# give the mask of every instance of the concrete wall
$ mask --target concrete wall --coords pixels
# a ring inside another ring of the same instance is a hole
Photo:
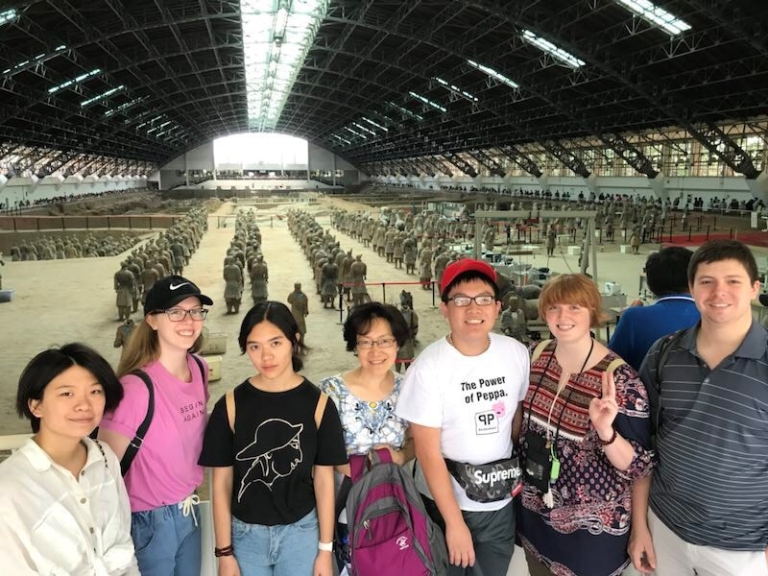
[[[158,172],[158,185],[161,190],[165,190],[173,188],[177,186],[184,185],[186,182],[186,177],[174,169],[167,170],[163,169]]]
[[[161,171],[206,170],[212,171],[214,167],[213,142],[208,142],[175,158],[161,168]]]
[[[50,176],[40,180],[33,176],[12,178],[0,187],[0,201],[12,207],[16,202],[29,200],[32,204],[38,200],[42,200],[64,196],[75,196],[85,194],[96,194],[104,192],[134,188],[145,188],[147,184],[147,179],[136,177],[132,178],[119,176],[90,177],[71,176],[65,179],[57,176]]]
[[[357,168],[342,158],[336,155],[333,152],[309,142],[308,154],[309,164],[310,171],[320,170],[323,171],[346,170],[357,170]]]

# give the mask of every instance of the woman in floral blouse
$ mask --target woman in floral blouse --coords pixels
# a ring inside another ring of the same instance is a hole
[[[336,404],[343,429],[345,443],[348,455],[363,455],[374,449],[388,449],[394,462],[402,465],[416,457],[413,442],[408,433],[408,423],[395,415],[395,406],[401,390],[403,376],[392,371],[399,348],[404,345],[409,336],[409,328],[400,312],[393,306],[369,301],[352,309],[343,327],[343,334],[347,350],[353,352],[358,357],[359,365],[352,370],[320,380],[319,386]],[[349,566],[349,548],[346,543],[347,527],[346,510],[342,510],[338,520],[336,555],[340,570]],[[345,468],[345,475],[351,476],[348,463]]]
[[[408,339],[409,329],[400,313],[394,306],[373,302],[353,307],[344,325],[343,335],[348,351],[354,352],[360,364],[350,371],[323,379],[319,385],[322,391],[329,395],[336,403],[344,431],[345,441],[348,454],[366,454],[373,448],[388,448],[395,463],[403,464],[414,458],[413,442],[408,437],[408,423],[396,416],[394,412],[403,377],[392,370],[399,348]]]
[[[590,331],[601,324],[601,297],[595,284],[583,274],[564,274],[554,278],[544,287],[539,300],[539,313],[546,321],[553,338],[534,347],[531,365],[530,386],[524,402],[522,454],[525,462],[525,476],[519,532],[532,576],[612,576],[621,574],[630,562],[626,551],[629,538],[632,484],[651,470],[649,405],[646,391],[635,370],[593,338]]]

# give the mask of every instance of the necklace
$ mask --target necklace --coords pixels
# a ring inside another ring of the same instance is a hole
[[[456,346],[453,341],[452,335],[453,334],[449,332],[446,338],[449,344],[453,347],[458,350]],[[490,335],[487,335],[487,345],[485,349],[481,352],[479,353],[481,354],[488,350],[489,346],[490,348],[491,342]],[[461,352],[460,349],[459,352]]]

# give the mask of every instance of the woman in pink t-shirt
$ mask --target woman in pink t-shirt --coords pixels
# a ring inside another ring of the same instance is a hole
[[[144,310],[145,317],[131,335],[117,369],[124,389],[124,399],[116,410],[106,415],[100,425],[99,437],[109,444],[120,459],[130,500],[132,515],[131,531],[142,576],[188,576],[199,573],[201,562],[201,541],[196,512],[198,501],[195,491],[203,479],[203,468],[197,464],[201,449],[206,420],[207,390],[207,367],[200,358],[191,354],[199,349],[203,324],[207,311],[202,306],[214,303],[194,283],[180,276],[171,276],[157,282],[147,294]]]

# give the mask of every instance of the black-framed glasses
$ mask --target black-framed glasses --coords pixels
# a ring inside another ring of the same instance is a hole
[[[198,308],[190,309],[188,310],[180,308],[173,308],[169,309],[155,311],[154,314],[165,313],[171,322],[180,322],[184,320],[188,314],[193,321],[201,321],[205,319],[208,313],[208,309]]]
[[[367,350],[372,349],[374,345],[381,349],[391,348],[396,342],[396,338],[392,337],[384,337],[377,340],[361,339],[357,340],[357,347],[360,349]]]
[[[452,301],[456,307],[467,307],[474,301],[479,306],[487,306],[492,304],[496,301],[494,295],[480,295],[473,297],[462,295],[458,295],[447,299],[448,301]]]

